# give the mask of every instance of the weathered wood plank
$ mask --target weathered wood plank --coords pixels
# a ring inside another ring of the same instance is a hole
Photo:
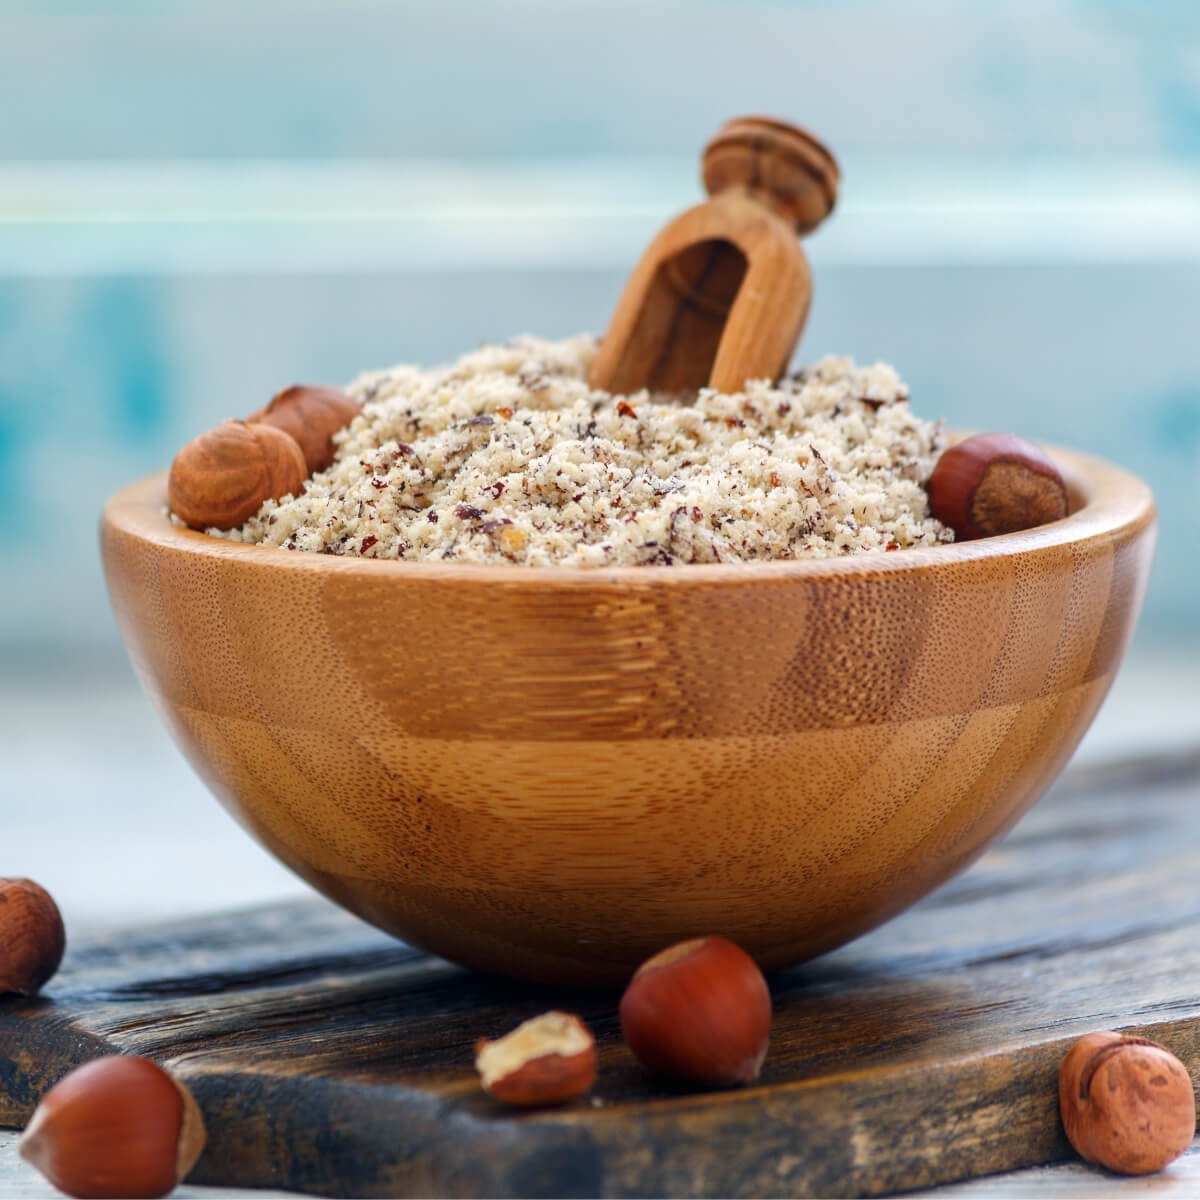
[[[320,901],[228,914],[75,945],[45,1001],[0,1003],[0,1123],[20,1125],[44,1088],[72,1064],[111,1049],[143,1053],[172,1064],[189,1079],[204,1109],[212,1137],[195,1182],[376,1195],[880,1194],[1054,1161],[1070,1155],[1055,1118],[1056,1063],[1072,1038],[1091,1028],[1133,1026],[1168,1044],[1200,1074],[1200,835],[1193,815],[1200,796],[1200,752],[1069,775],[1007,838],[968,872],[904,916],[849,947],[772,979],[776,1011],[772,1047],[759,1087],[689,1096],[646,1078],[620,1042],[613,990],[569,992],[474,974],[412,951]],[[595,1102],[555,1112],[510,1116],[479,1092],[471,1068],[473,1042],[551,1005],[575,1007],[592,1023],[602,1049]]]

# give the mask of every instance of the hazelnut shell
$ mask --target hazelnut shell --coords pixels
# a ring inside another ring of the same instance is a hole
[[[1069,495],[1059,469],[1039,447],[1012,434],[989,433],[972,436],[946,449],[937,461],[927,485],[930,510],[938,520],[952,528],[960,541],[1022,530],[1066,517],[1069,509]]]
[[[1081,1038],[1064,1058],[1059,1075],[1060,1116],[1069,1141],[1083,1158],[1124,1174],[1145,1174],[1160,1170],[1186,1150],[1195,1134],[1196,1117],[1194,1088],[1185,1066],[1163,1046],[1148,1040],[1101,1031]]]
[[[171,510],[191,528],[202,530],[210,528],[228,529],[237,527],[253,516],[267,499],[300,494],[308,474],[302,448],[290,435],[272,425],[227,421],[184,446],[174,460],[168,480],[168,503]]]
[[[134,1056],[114,1056],[94,1060],[64,1076],[43,1098],[21,1138],[19,1154],[66,1194],[76,1197],[159,1197],[167,1195],[190,1172],[207,1141],[202,1117],[190,1091],[170,1074],[147,1059]]]
[[[767,1051],[771,1019],[771,999],[765,979],[752,957],[724,938],[712,936],[674,945],[644,963],[627,986],[620,1003],[620,1018],[625,1040],[638,1060],[651,1071],[701,1084],[721,1087],[756,1080]]]
[[[302,448],[309,475],[324,470],[333,462],[336,450],[332,436],[349,424],[361,409],[360,404],[340,389],[318,385],[294,385],[277,393],[267,406],[253,414],[248,420],[272,425],[291,435]]]
[[[35,995],[57,971],[65,950],[65,930],[59,909],[50,894],[38,884],[23,878],[0,878],[0,994],[11,993],[27,996]]]

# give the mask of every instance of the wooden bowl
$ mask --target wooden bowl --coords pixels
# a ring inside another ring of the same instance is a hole
[[[326,896],[402,939],[467,965],[530,978],[571,982],[622,981],[645,956],[677,939],[717,931],[745,946],[767,969],[794,963],[835,947],[891,917],[968,864],[1036,800],[1067,761],[1108,689],[1140,609],[1154,546],[1154,504],[1147,486],[1118,468],[1071,452],[1052,451],[1072,487],[1072,516],[1030,531],[950,546],[821,561],[581,570],[366,561],[238,545],[170,525],[162,476],[130,486],[109,501],[102,519],[103,558],[114,607],[138,673],[188,757],[224,804],[264,846]]]

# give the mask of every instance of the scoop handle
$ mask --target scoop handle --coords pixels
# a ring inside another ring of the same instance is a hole
[[[809,133],[770,118],[748,117],[727,122],[707,145],[703,158],[704,180],[712,198],[674,218],[656,237],[631,273],[589,374],[589,385],[621,395],[640,390],[680,391],[709,386],[724,392],[739,391],[749,378],[777,379],[788,366],[811,306],[811,271],[795,234],[814,229],[835,205],[840,171],[831,154]]]

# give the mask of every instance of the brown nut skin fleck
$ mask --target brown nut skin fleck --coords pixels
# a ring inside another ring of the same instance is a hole
[[[321,385],[294,385],[277,393],[267,405],[249,417],[249,421],[273,425],[292,436],[303,450],[309,475],[324,470],[333,462],[336,451],[332,436],[348,425],[361,410],[360,404],[340,389]]]
[[[750,1082],[757,1078],[767,1051],[771,1019],[771,999],[764,977],[754,960],[741,948],[721,937],[711,936],[677,944],[657,954],[641,966],[628,985],[620,1003],[620,1020],[626,1043],[641,1063],[654,1072],[704,1085],[725,1086]]]
[[[0,992],[28,996],[35,995],[57,971],[65,950],[65,929],[58,907],[48,892],[33,881],[22,878],[2,878],[0,882]]]
[[[301,494],[308,473],[304,455],[294,438],[275,426],[228,420],[184,446],[174,460],[168,479],[168,504],[171,510],[193,530],[236,528],[255,514],[266,500]]]
[[[1012,434],[989,433],[972,436],[944,450],[936,464],[927,485],[930,510],[939,521],[953,529],[958,540],[969,540],[1027,529],[1066,517],[1069,509],[1069,495],[1059,469],[1039,447]]]
[[[597,1073],[597,1054],[592,1034],[582,1020],[573,1014],[552,1011],[525,1022],[503,1039],[479,1039],[476,1045],[476,1069],[480,1072],[482,1086],[489,1095],[511,1106],[524,1108],[560,1105],[586,1094],[594,1085]],[[501,1071],[494,1070],[496,1051],[505,1055]],[[568,1036],[575,1049],[564,1053],[564,1036]]]
[[[1123,1174],[1147,1174],[1161,1169],[1180,1155],[1193,1140],[1196,1122],[1195,1094],[1188,1072],[1178,1059],[1158,1043],[1109,1031],[1086,1035],[1075,1044],[1061,1063],[1059,1078],[1060,1115],[1068,1139],[1081,1157]]]
[[[203,1119],[189,1090],[173,1076],[149,1060],[134,1056],[113,1056],[95,1060],[65,1075],[42,1099],[20,1141],[20,1155],[70,1197],[165,1197],[191,1171],[206,1142]]]

